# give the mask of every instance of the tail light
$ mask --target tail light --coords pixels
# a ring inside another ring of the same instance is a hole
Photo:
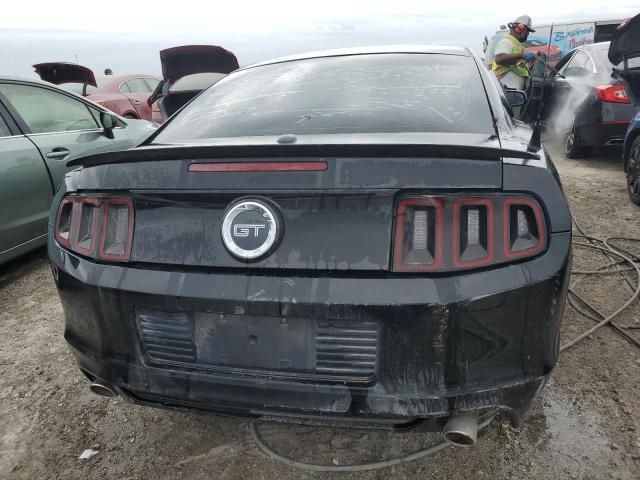
[[[470,198],[448,195],[402,198],[397,204],[393,260],[393,271],[429,271],[440,272],[462,270],[504,263],[534,256],[544,251],[547,245],[546,221],[540,204],[531,197],[499,195],[488,197],[476,197]]]
[[[510,259],[527,257],[539,253],[544,247],[546,236],[542,214],[539,205],[533,199],[527,198],[511,198],[504,201],[503,232],[503,239],[504,253],[505,257]]]
[[[69,246],[71,237],[71,224],[72,212],[74,204],[73,200],[69,198],[64,198],[59,207],[56,220],[55,235],[56,240],[63,246]]]
[[[396,259],[396,270],[420,270],[424,271],[440,269],[442,260],[442,237],[443,203],[440,198],[429,197],[402,199],[398,205],[397,214],[394,258]]]
[[[604,102],[613,103],[623,103],[627,104],[630,103],[630,100],[623,85],[601,85],[596,87],[596,94],[599,99]]]
[[[494,255],[494,210],[493,203],[487,199],[471,198],[456,200],[453,205],[453,228],[453,265],[458,268],[464,268],[477,267],[489,264],[493,261]]]
[[[79,219],[75,222],[72,221],[73,230],[73,235],[71,239],[71,245],[76,251],[85,255],[91,255],[97,242],[96,237],[97,237],[98,217],[99,203],[95,198],[81,197],[75,202],[73,216]]]
[[[112,261],[129,261],[130,257],[133,236],[134,210],[132,199],[128,197],[117,197],[69,196],[63,199],[58,210],[55,227],[55,237],[59,244],[75,252],[97,259]]]

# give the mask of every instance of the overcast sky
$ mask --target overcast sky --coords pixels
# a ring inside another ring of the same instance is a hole
[[[521,2],[497,0],[445,2],[431,5],[425,0],[323,0],[316,2],[305,0],[206,1],[183,0],[163,2],[60,0],[3,1],[0,19],[0,73],[33,76],[32,64],[45,61],[76,61],[99,72],[108,66],[116,73],[160,73],[158,51],[166,47],[195,43],[220,45],[235,52],[241,65],[294,53],[340,47],[406,43],[463,45],[480,52],[483,37],[523,13],[531,16],[535,24],[573,20],[627,18],[640,12],[638,1],[621,0],[604,4],[603,0],[536,0],[523,7]]]

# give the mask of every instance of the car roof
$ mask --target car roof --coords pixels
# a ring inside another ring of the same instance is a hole
[[[159,78],[149,74],[126,74],[122,75],[107,75],[97,76],[96,81],[97,85],[96,90],[100,91],[106,88],[111,87],[115,87],[124,82],[131,80],[140,78],[145,79],[154,79],[159,81]]]
[[[378,54],[404,53],[417,54],[439,54],[463,56],[472,56],[469,50],[463,47],[426,45],[389,45],[358,47],[335,49],[305,53],[282,57],[250,65],[243,68],[251,68],[265,65],[316,58],[339,56]]]
[[[580,49],[589,50],[593,50],[608,49],[609,45],[610,45],[610,41],[606,41],[608,42],[603,42],[593,43],[581,46]]]
[[[0,81],[4,81],[19,82],[36,84],[43,85],[49,87],[60,88],[60,87],[49,82],[43,81],[37,78],[24,77],[15,75],[0,75]]]
[[[140,78],[150,78],[159,79],[151,74],[124,74],[122,75],[107,75],[97,76],[96,79],[100,79],[104,82],[110,81],[117,82],[121,82],[133,79]]]

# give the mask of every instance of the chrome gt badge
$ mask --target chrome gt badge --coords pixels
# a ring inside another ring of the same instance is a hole
[[[247,260],[255,260],[267,254],[275,244],[279,237],[281,228],[278,216],[274,209],[261,200],[255,199],[245,199],[231,206],[226,213],[222,225],[222,238],[225,246],[231,254],[240,259]]]

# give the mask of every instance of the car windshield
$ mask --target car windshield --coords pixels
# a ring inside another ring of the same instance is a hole
[[[415,132],[494,133],[488,101],[473,57],[441,54],[366,54],[316,58],[271,64],[246,69],[231,74],[203,93],[172,120],[153,142],[160,144],[183,143],[211,138],[292,134],[299,135],[322,134]]]

